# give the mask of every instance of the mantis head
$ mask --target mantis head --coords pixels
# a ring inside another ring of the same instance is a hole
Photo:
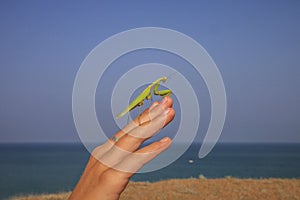
[[[162,82],[166,82],[167,78],[166,76],[162,77],[161,80]]]

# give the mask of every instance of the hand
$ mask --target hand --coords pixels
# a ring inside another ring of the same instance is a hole
[[[171,140],[168,136],[157,142],[154,142],[140,149],[139,148],[142,143],[151,137],[162,128],[172,121],[175,115],[175,111],[172,107],[172,99],[167,96],[160,102],[155,102],[138,117],[130,123],[123,129],[116,134],[104,144],[98,147],[93,151],[82,176],[76,186],[69,199],[74,200],[78,199],[83,200],[93,200],[97,199],[114,200],[119,199],[120,195],[127,185],[131,176],[147,163],[157,156],[171,145]]]

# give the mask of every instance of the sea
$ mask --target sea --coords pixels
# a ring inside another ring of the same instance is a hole
[[[202,159],[198,159],[198,152],[201,144],[192,144],[186,152],[177,160],[168,166],[154,172],[142,173],[138,173],[132,177],[131,181],[147,181],[151,182],[168,179],[179,178],[197,178],[201,177],[212,178],[232,177],[243,178],[300,178],[300,144],[283,143],[279,144],[269,143],[258,143],[254,144],[246,143],[218,143],[209,155]],[[53,193],[72,190],[77,182],[89,158],[90,154],[82,144],[54,144],[0,144],[0,199],[5,199],[10,196],[19,195],[47,193]]]

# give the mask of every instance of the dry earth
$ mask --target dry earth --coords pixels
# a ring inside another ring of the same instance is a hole
[[[205,179],[203,176],[198,179],[178,179],[166,180],[152,183],[146,182],[130,182],[126,190],[122,193],[121,200],[138,200],[142,199],[157,200],[169,200],[174,199],[178,200],[182,199],[197,200],[206,199],[204,200],[227,199],[241,199],[245,200],[266,199],[270,199],[274,200],[279,199],[285,199],[289,200],[300,199],[300,179],[240,179],[228,177],[229,178],[213,179]],[[9,200],[63,200],[67,199],[70,193],[62,193],[58,194],[36,195],[13,197]]]

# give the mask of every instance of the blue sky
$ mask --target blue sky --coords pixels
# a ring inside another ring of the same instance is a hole
[[[89,1],[0,1],[0,8],[0,120],[0,142],[70,142],[79,141],[72,117],[72,89],[76,74],[82,61],[97,44],[114,34],[133,28],[150,26],[170,28],[181,32],[193,38],[205,48],[215,61],[223,77],[228,99],[228,109],[226,123],[220,140],[228,142],[300,142],[300,93],[299,89],[300,61],[300,1],[200,1],[180,2],[166,1],[162,3],[158,1],[103,2]],[[112,66],[111,74],[119,72],[118,65],[153,62],[170,63],[177,59],[165,53],[154,51],[146,51],[128,55],[128,58],[122,58]],[[195,85],[195,89],[203,96],[203,125],[200,129],[204,133],[209,119],[209,101],[203,85]],[[98,92],[97,99],[101,98],[101,94],[108,94],[111,86]],[[191,83],[196,82],[191,71],[184,69],[184,73],[191,78]],[[111,121],[107,124],[113,126],[110,116],[105,119],[100,116],[99,121]],[[108,111],[107,106],[97,105],[100,110]],[[116,128],[107,128],[112,133]]]

